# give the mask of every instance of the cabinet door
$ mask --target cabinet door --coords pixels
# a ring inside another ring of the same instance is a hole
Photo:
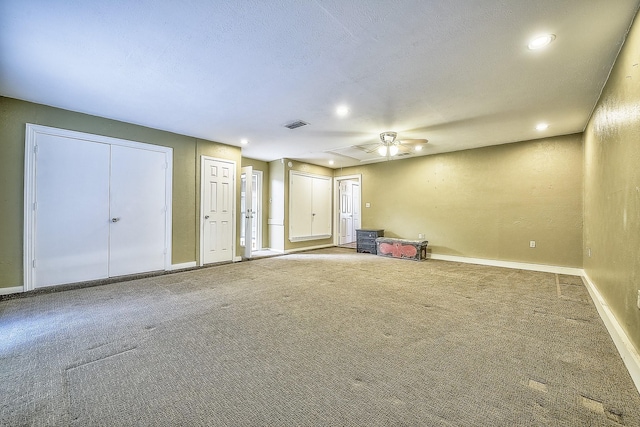
[[[331,182],[329,178],[312,177],[312,223],[311,236],[326,236],[331,234]]]
[[[312,230],[312,202],[313,182],[311,177],[292,173],[290,176],[290,187],[289,202],[290,206],[289,231],[289,238],[292,239],[311,236]]]

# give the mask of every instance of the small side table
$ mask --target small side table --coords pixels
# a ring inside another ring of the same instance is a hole
[[[376,239],[384,236],[384,229],[356,229],[357,247],[357,253],[366,253],[377,254]]]

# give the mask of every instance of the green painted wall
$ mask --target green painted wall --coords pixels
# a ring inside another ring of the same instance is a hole
[[[242,167],[246,167],[251,166],[254,171],[261,171],[263,176],[262,177],[263,182],[262,183],[263,188],[262,195],[262,247],[269,247],[268,223],[269,211],[269,184],[270,180],[269,173],[269,164],[263,161],[242,157]]]
[[[173,147],[173,207],[172,262],[176,264],[197,260],[199,253],[199,197],[200,191],[199,168],[199,154],[205,154],[235,161],[240,166],[240,149],[212,142],[135,125],[8,98],[0,96],[0,180],[2,187],[0,196],[0,287],[22,286],[23,280],[23,193],[25,125],[30,123],[159,145]],[[239,186],[239,171],[237,181]]]
[[[362,173],[362,228],[384,228],[386,236],[416,239],[421,232],[429,242],[432,253],[468,257],[574,267],[582,267],[582,182],[583,178],[581,134],[551,138],[373,164],[336,171],[336,177]],[[536,249],[529,248],[529,240],[536,240]],[[371,208],[363,207],[369,201]]]
[[[640,287],[640,57],[640,23],[637,18],[621,51],[585,132],[584,249],[584,269],[605,299],[636,348],[640,350],[640,310],[637,306],[638,291]],[[591,249],[590,257],[587,248]]]

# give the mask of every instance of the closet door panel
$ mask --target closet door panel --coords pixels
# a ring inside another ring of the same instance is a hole
[[[318,178],[313,178],[313,182],[312,195],[313,195],[312,204],[313,217],[312,218],[312,236],[326,236],[331,234],[331,183],[330,179]]]
[[[312,231],[311,229],[312,219],[312,197],[313,185],[311,177],[297,174],[290,174],[290,187],[289,202],[290,206],[289,231],[289,239],[310,236]]]
[[[34,288],[108,277],[109,211],[109,145],[78,139],[42,134],[38,136],[35,169],[36,190],[34,255],[35,261]]]
[[[109,276],[117,276],[164,269],[166,204],[165,195],[165,179],[166,159],[164,153],[141,149],[113,145],[111,149],[110,246],[110,261]]]

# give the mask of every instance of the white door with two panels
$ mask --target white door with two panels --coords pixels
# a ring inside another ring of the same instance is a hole
[[[25,289],[29,289],[165,269],[169,266],[167,229],[170,225],[170,211],[167,198],[167,187],[171,181],[170,176],[171,149],[58,129],[31,125],[28,129],[25,210],[27,236],[25,252]]]

